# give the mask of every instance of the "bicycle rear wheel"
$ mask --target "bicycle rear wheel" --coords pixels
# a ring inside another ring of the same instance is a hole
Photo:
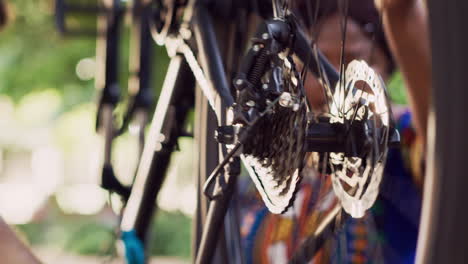
[[[302,240],[310,235],[314,236],[314,233],[320,233],[322,229],[320,223],[325,222],[332,223],[334,217],[340,214],[340,210],[332,189],[332,183],[327,175],[331,173],[330,170],[338,168],[344,172],[348,169],[353,169],[342,164],[346,163],[341,159],[342,163],[335,167],[336,163],[332,165],[328,164],[331,158],[340,159],[326,152],[317,155],[317,153],[309,155],[307,162],[310,177],[307,190],[299,191],[298,195],[294,203],[280,201],[283,208],[275,208],[275,213],[286,210],[284,217],[268,213],[262,202],[257,199],[259,203],[253,206],[255,211],[253,214],[255,219],[254,224],[250,223],[252,228],[243,239],[244,244],[243,249],[249,251],[257,251],[253,253],[246,253],[247,257],[246,262],[257,262],[260,260],[275,261],[282,263],[288,261],[287,256],[296,250],[301,244]],[[318,76],[322,82],[321,90],[324,86],[328,85],[328,90],[325,88],[324,99],[335,100],[341,98],[331,92],[337,82],[342,81],[343,83],[338,86],[347,96],[349,91],[344,88],[344,82],[348,86],[344,78],[346,61],[345,56],[344,44],[342,44],[337,64],[341,74],[340,79],[336,76]],[[343,232],[337,236],[338,228],[326,228],[327,233],[321,233],[322,239],[321,245],[330,244],[330,241],[335,240],[335,244],[328,248],[327,255],[333,250],[337,251],[342,250],[346,251],[346,245],[347,241],[342,242],[341,240],[346,240],[346,234]],[[367,170],[373,160],[369,159],[358,164],[365,164],[366,178],[360,187],[359,193],[367,187],[372,186],[373,188],[378,187],[378,183],[370,182],[366,182],[366,179],[372,178],[374,171]],[[346,15],[343,10],[338,9],[338,13],[340,25],[337,31],[342,32],[343,42],[345,42],[346,32]],[[270,243],[267,248],[260,244],[254,245],[251,241],[257,237],[263,236],[270,240],[270,241],[260,243]],[[325,66],[320,64],[317,53],[314,58],[307,58],[310,60],[315,60],[320,73],[325,75],[324,70]],[[378,156],[379,161],[385,160],[386,146],[386,141],[383,147],[382,156],[379,156],[374,153],[371,155]],[[276,242],[282,240],[281,236],[289,238],[288,245],[282,245]],[[339,256],[334,259],[337,262],[345,261],[348,257],[345,251],[344,256]],[[343,103],[345,100],[343,95],[339,110],[335,103],[335,112],[344,111],[341,107],[345,107]],[[356,119],[358,111],[353,111],[357,114],[351,114],[351,117],[345,121],[351,123]],[[377,193],[373,192],[373,197],[366,199],[371,201],[362,207],[370,207]],[[241,194],[239,199],[244,202],[249,200],[245,194]],[[366,69],[374,79],[378,80],[368,67],[358,66]],[[333,113],[330,109],[333,104],[329,100],[328,104],[328,114]],[[357,99],[367,99],[362,97],[363,93],[366,88],[359,89],[361,96]],[[385,94],[381,87],[374,95],[380,94],[381,95]],[[258,252],[263,255],[257,258],[252,255]],[[298,262],[305,262],[310,259],[299,258]],[[333,80],[333,85],[326,84],[326,80]],[[386,119],[380,123],[389,123],[388,113]],[[362,57],[373,57],[367,53],[360,56]],[[372,224],[372,220],[366,221],[363,225]],[[377,174],[382,173],[382,167],[381,165],[378,172],[376,169]],[[312,34],[316,41],[318,41],[319,36]],[[345,105],[349,109],[354,108],[354,105]],[[369,50],[372,55],[373,45],[370,45]],[[361,216],[363,213],[362,208],[357,215]],[[381,138],[387,141],[388,134]],[[311,97],[318,97],[318,93],[314,93]],[[258,146],[254,145],[252,146],[253,152]],[[203,214],[200,214],[196,217],[201,219]],[[242,225],[249,225],[249,223],[244,221]],[[242,220],[249,218],[245,214]],[[316,25],[320,25],[319,21],[315,20]],[[374,146],[376,141],[375,135],[373,139]],[[307,255],[313,257],[315,252]],[[353,163],[349,158],[346,162]],[[264,132],[270,128],[266,126]],[[363,114],[359,117],[364,120]],[[342,239],[336,243],[337,238]],[[273,138],[279,135],[271,135]],[[200,202],[201,207],[205,204]],[[373,126],[377,124],[374,120]],[[342,117],[347,116],[342,113]],[[198,224],[202,220],[197,220]],[[321,247],[316,247],[317,251]],[[328,116],[324,116],[327,118],[332,119]],[[292,198],[288,195],[287,199]],[[372,43],[373,41],[366,39]],[[324,93],[320,90],[320,94]],[[292,188],[292,192],[296,191]],[[280,252],[278,257],[277,252]],[[346,3],[349,1],[342,1]],[[349,191],[345,189],[344,192]],[[204,198],[199,197],[200,200]]]
[[[331,123],[340,122],[351,126],[357,120],[370,120],[369,125],[374,128],[383,123],[388,125],[374,131],[387,131],[377,138],[374,133],[372,144],[376,147],[377,152],[369,152],[360,160],[352,158],[357,154],[337,151],[325,144],[322,150],[307,155],[305,168],[301,171],[303,183],[291,203],[281,201],[276,204],[291,205],[279,208],[267,204],[269,209],[273,208],[274,213],[285,211],[283,215],[269,214],[265,207],[253,205],[244,216],[246,220],[243,225],[248,226],[245,238],[247,262],[262,263],[285,263],[301,248],[301,243],[305,240],[315,244],[304,249],[313,251],[306,254],[299,254],[291,261],[301,263],[309,261],[323,247],[321,260],[340,263],[359,257],[361,253],[367,250],[373,254],[374,261],[380,253],[376,248],[362,248],[355,254],[348,249],[348,244],[373,245],[367,242],[377,229],[373,217],[369,214],[362,220],[347,220],[344,212],[340,212],[336,193],[346,211],[357,217],[362,217],[376,199],[386,157],[389,124],[391,111],[387,101],[384,88],[367,82],[367,78],[374,80],[380,80],[378,75],[364,63],[351,61],[351,70],[347,69],[348,62],[354,59],[372,61],[373,57],[387,57],[381,43],[375,43],[377,38],[371,34],[364,34],[365,28],[357,22],[355,17],[347,21],[348,9],[356,11],[360,6],[350,1],[338,1],[335,6],[323,1],[325,11],[321,9],[320,1],[316,1],[315,10],[323,12],[320,16],[308,11],[315,20],[299,22],[313,28],[308,32],[313,41],[310,47],[305,45],[302,49],[312,49],[315,55],[308,58],[301,58],[307,69],[307,60],[315,62],[315,70],[309,68],[320,81],[317,90],[308,91],[309,102],[322,96],[323,102],[311,102],[312,110],[310,124],[324,119]],[[373,96],[378,97],[385,107],[377,111],[378,106],[366,107],[361,108],[362,102]],[[361,229],[372,230],[372,234],[363,239],[358,236],[350,239],[349,230]],[[355,56],[346,46],[356,46],[356,37],[366,45],[364,51]],[[332,58],[332,64],[336,66],[337,72],[321,60],[317,47],[325,51],[326,57]],[[272,127],[266,126],[258,133],[280,140],[278,135],[271,135]],[[387,115],[378,120],[365,119],[365,111],[373,112],[374,116]],[[307,70],[303,70],[301,77],[308,75],[309,80],[314,76]],[[261,188],[267,185],[264,180],[255,186],[262,192]],[[380,74],[388,74],[385,62]],[[379,27],[379,18],[374,20],[374,29]],[[305,12],[306,7],[302,6],[294,11]],[[264,201],[273,196],[262,195]],[[356,73],[365,68],[363,76]],[[353,138],[352,143],[358,142],[359,138]],[[255,44],[261,43],[257,35]],[[334,49],[338,50],[338,54],[329,51]],[[258,144],[265,148],[269,144]],[[360,209],[353,212],[353,206]],[[321,223],[328,223],[326,229]],[[352,42],[346,45],[346,39]],[[376,142],[384,142],[383,146]],[[266,158],[264,164],[269,164]],[[313,86],[308,83],[304,86]],[[260,147],[254,144],[253,148]],[[257,167],[255,171],[262,169]]]

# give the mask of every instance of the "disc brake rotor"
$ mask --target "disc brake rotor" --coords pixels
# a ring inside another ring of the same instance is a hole
[[[339,199],[344,210],[353,217],[358,218],[364,216],[366,210],[374,204],[378,194],[386,159],[389,130],[389,106],[383,81],[364,61],[354,60],[348,66],[343,79],[338,83],[333,96],[333,103],[331,109],[331,122],[337,122],[345,124],[349,129],[353,126],[361,126],[364,136],[363,138],[359,138],[351,132],[346,135],[351,151],[336,153],[330,153],[330,161],[332,183],[335,193]],[[353,153],[353,144],[358,141],[363,142],[362,151]]]

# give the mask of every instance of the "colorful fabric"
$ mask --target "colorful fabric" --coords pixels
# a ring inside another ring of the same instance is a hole
[[[325,244],[321,251],[309,263],[413,263],[415,250],[421,201],[418,184],[418,178],[414,177],[414,171],[412,167],[417,139],[411,126],[411,117],[407,111],[398,119],[397,126],[402,137],[402,148],[390,150],[383,182],[381,186],[381,193],[375,205],[366,216],[361,219],[350,219],[345,223],[344,228]],[[324,218],[338,203],[333,191],[329,175],[321,174],[312,169],[313,155],[309,154],[306,160],[306,165],[303,171],[303,178],[300,188],[293,205],[287,212],[281,215],[270,214],[263,204],[253,185],[241,186],[242,220],[241,226],[246,263],[286,263],[300,243],[313,233]],[[251,180],[245,177],[244,185]]]

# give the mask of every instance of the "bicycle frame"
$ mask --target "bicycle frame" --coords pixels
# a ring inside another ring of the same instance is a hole
[[[147,232],[154,207],[154,202],[158,193],[168,166],[170,154],[174,148],[176,140],[181,131],[173,133],[171,126],[181,124],[187,112],[193,105],[182,106],[181,101],[190,101],[195,97],[191,93],[194,89],[193,72],[200,72],[202,66],[205,71],[206,75],[195,75],[199,83],[206,86],[202,88],[212,107],[217,109],[218,117],[224,116],[219,114],[222,109],[227,109],[227,106],[232,105],[233,101],[226,77],[214,29],[207,10],[199,5],[192,14],[197,21],[195,24],[194,35],[198,45],[198,52],[201,58],[201,66],[196,65],[197,61],[191,56],[192,52],[186,44],[181,43],[177,52],[184,53],[185,58],[180,55],[174,55],[171,61],[160,98],[154,116],[147,143],[144,149],[131,194],[124,212],[121,226],[123,231],[135,230],[137,235],[141,241],[146,241],[145,235]],[[218,233],[222,220],[227,209],[227,202],[217,202],[221,208],[215,210],[216,217],[208,217],[208,219],[215,219],[213,223],[207,225],[214,228],[213,232]],[[158,151],[154,151],[160,134],[164,135],[165,141],[161,142],[162,148]],[[167,44],[174,47],[180,39]],[[178,114],[171,116],[169,108]],[[218,122],[227,122],[219,118]],[[216,242],[214,239],[209,248]],[[192,73],[188,65],[192,65]],[[214,210],[210,204],[210,212]],[[190,77],[193,80],[185,80]]]

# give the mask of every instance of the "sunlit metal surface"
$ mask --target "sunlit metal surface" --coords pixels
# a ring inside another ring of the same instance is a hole
[[[257,128],[257,135],[253,135],[248,144],[244,145],[242,159],[265,204],[270,212],[277,214],[284,213],[292,204],[302,176],[303,158],[305,154],[305,133],[307,122],[306,117],[307,109],[304,95],[302,93],[302,82],[299,83],[299,75],[291,61],[290,55],[273,61],[275,66],[270,70],[271,74],[277,73],[278,84],[270,84],[281,92],[277,97],[278,105],[272,108]],[[249,146],[254,146],[256,150],[252,151]]]
[[[353,155],[349,153],[330,153],[330,164],[332,171],[332,181],[334,190],[344,209],[347,213],[356,218],[363,217],[365,213],[374,203],[377,197],[386,159],[389,128],[389,107],[383,82],[379,75],[364,62],[355,60],[348,65],[343,81],[339,82],[336,87],[331,111],[332,117],[331,122],[337,122],[347,124],[354,122],[363,122],[366,137],[365,141],[366,151],[360,155]]]
[[[121,226],[124,231],[131,230],[137,216],[141,198],[143,194],[144,186],[150,169],[152,154],[152,152],[158,151],[158,140],[154,139],[161,139],[160,133],[164,122],[165,113],[170,103],[171,97],[174,87],[173,83],[175,83],[177,78],[178,70],[177,70],[183,62],[183,58],[180,56],[174,56],[171,61],[168,68],[168,74],[166,77],[160,97],[151,125],[148,135],[148,138],[154,140],[148,140],[143,150],[139,168],[135,180],[132,194],[128,200]]]

